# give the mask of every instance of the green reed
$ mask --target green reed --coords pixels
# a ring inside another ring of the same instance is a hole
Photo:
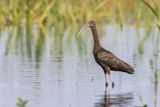
[[[158,0],[152,1],[152,4],[144,0],[141,1],[151,10],[151,11],[154,15],[157,21],[156,24],[159,30],[160,30],[160,9],[158,5],[159,4],[155,4],[160,2],[156,1]]]
[[[17,26],[20,24],[27,24],[28,22],[32,25],[34,24],[38,24],[38,26],[47,28],[51,26],[57,27],[58,26],[65,26],[65,28],[70,26],[74,26],[78,27],[87,22],[88,20],[93,19],[100,23],[108,23],[113,24],[115,21],[117,25],[118,23],[122,30],[123,24],[137,24],[141,25],[143,21],[147,23],[144,24],[150,24],[153,22],[154,16],[151,15],[152,12],[156,17],[159,21],[159,9],[158,5],[160,1],[156,0],[151,0],[153,1],[147,0],[125,0],[121,1],[113,0],[86,0],[88,1],[80,0],[75,0],[77,1],[71,0],[23,0],[7,0],[5,1],[0,1],[0,22],[2,26],[13,25]],[[151,9],[151,11],[150,12],[147,8]]]
[[[26,105],[28,102],[28,101],[21,98],[18,98],[17,106],[20,107],[26,107]]]
[[[81,0],[6,0],[4,1],[0,0],[0,32],[2,31],[7,27],[9,30],[9,36],[8,43],[6,47],[7,52],[13,48],[18,46],[16,44],[20,43],[20,47],[25,47],[25,49],[22,49],[22,52],[27,52],[31,57],[32,51],[32,45],[43,44],[45,36],[51,30],[49,29],[54,29],[55,36],[64,35],[65,31],[67,31],[70,33],[68,35],[71,37],[75,36],[81,26],[82,27],[89,20],[95,20],[98,25],[108,25],[113,24],[118,26],[122,31],[124,26],[134,26],[138,28],[141,27],[145,27],[152,30],[156,24],[160,30],[160,9],[158,5],[160,2],[159,0],[120,0],[85,0],[87,1]],[[37,40],[34,33],[33,35],[34,30],[34,26],[37,26],[39,30],[42,35],[38,35]],[[36,51],[39,53],[39,50]]]

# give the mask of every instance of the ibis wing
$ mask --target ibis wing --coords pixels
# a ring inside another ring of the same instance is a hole
[[[107,52],[105,51],[101,51],[97,53],[97,55],[99,62],[105,64],[110,65],[111,63],[115,64],[118,59],[115,55],[108,51]]]
[[[97,54],[97,55],[99,62],[108,66],[108,68],[109,66],[111,70],[119,70],[123,71],[126,70],[126,69],[128,65],[129,64],[127,64],[123,61],[121,60],[113,54],[111,52],[107,51],[102,51]]]

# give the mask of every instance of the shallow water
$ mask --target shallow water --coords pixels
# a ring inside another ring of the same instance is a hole
[[[0,40],[0,107],[16,107],[17,99],[21,98],[28,101],[26,107],[143,107],[146,103],[148,107],[160,107],[160,88],[159,84],[160,78],[160,51],[159,38],[158,31],[153,31],[150,35],[152,36],[147,36],[146,30],[142,28],[138,31],[134,28],[126,28],[121,32],[119,29],[111,27],[107,27],[102,35],[100,39],[102,46],[109,50],[128,63],[134,67],[135,71],[135,75],[130,75],[125,73],[117,72],[112,72],[112,77],[115,83],[115,87],[111,89],[111,84],[109,81],[109,86],[106,90],[105,85],[105,81],[103,71],[95,62],[92,54],[93,42],[92,35],[89,31],[78,39],[73,37],[69,38],[65,35],[63,38],[57,35],[51,36],[47,36],[43,43],[44,45],[38,48],[33,46],[31,57],[25,52],[22,52],[18,45],[10,51],[7,55],[6,51],[8,36],[8,32],[6,29],[2,34]]]

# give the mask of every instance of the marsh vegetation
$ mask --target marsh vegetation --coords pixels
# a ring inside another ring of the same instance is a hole
[[[92,107],[125,106],[138,106],[159,107],[160,93],[160,88],[159,84],[160,80],[160,42],[160,0],[4,0],[6,1],[0,0],[0,64],[0,96],[3,100],[0,100],[0,106],[5,107],[17,106],[34,107],[40,107],[57,105],[57,107]],[[113,77],[117,85],[114,90],[109,90],[107,94],[105,92],[103,73],[99,67],[95,64],[92,54],[93,40],[89,30],[82,31],[82,36],[78,39],[75,37],[81,27],[91,19],[96,21],[101,42],[103,46],[130,64],[134,66],[135,70],[135,75],[131,76],[119,73],[113,73]]]

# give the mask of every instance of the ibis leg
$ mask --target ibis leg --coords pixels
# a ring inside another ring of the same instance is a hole
[[[112,88],[114,88],[114,83],[109,73],[109,78],[112,83]]]
[[[108,87],[107,77],[107,73],[105,73],[105,79],[106,87]]]

